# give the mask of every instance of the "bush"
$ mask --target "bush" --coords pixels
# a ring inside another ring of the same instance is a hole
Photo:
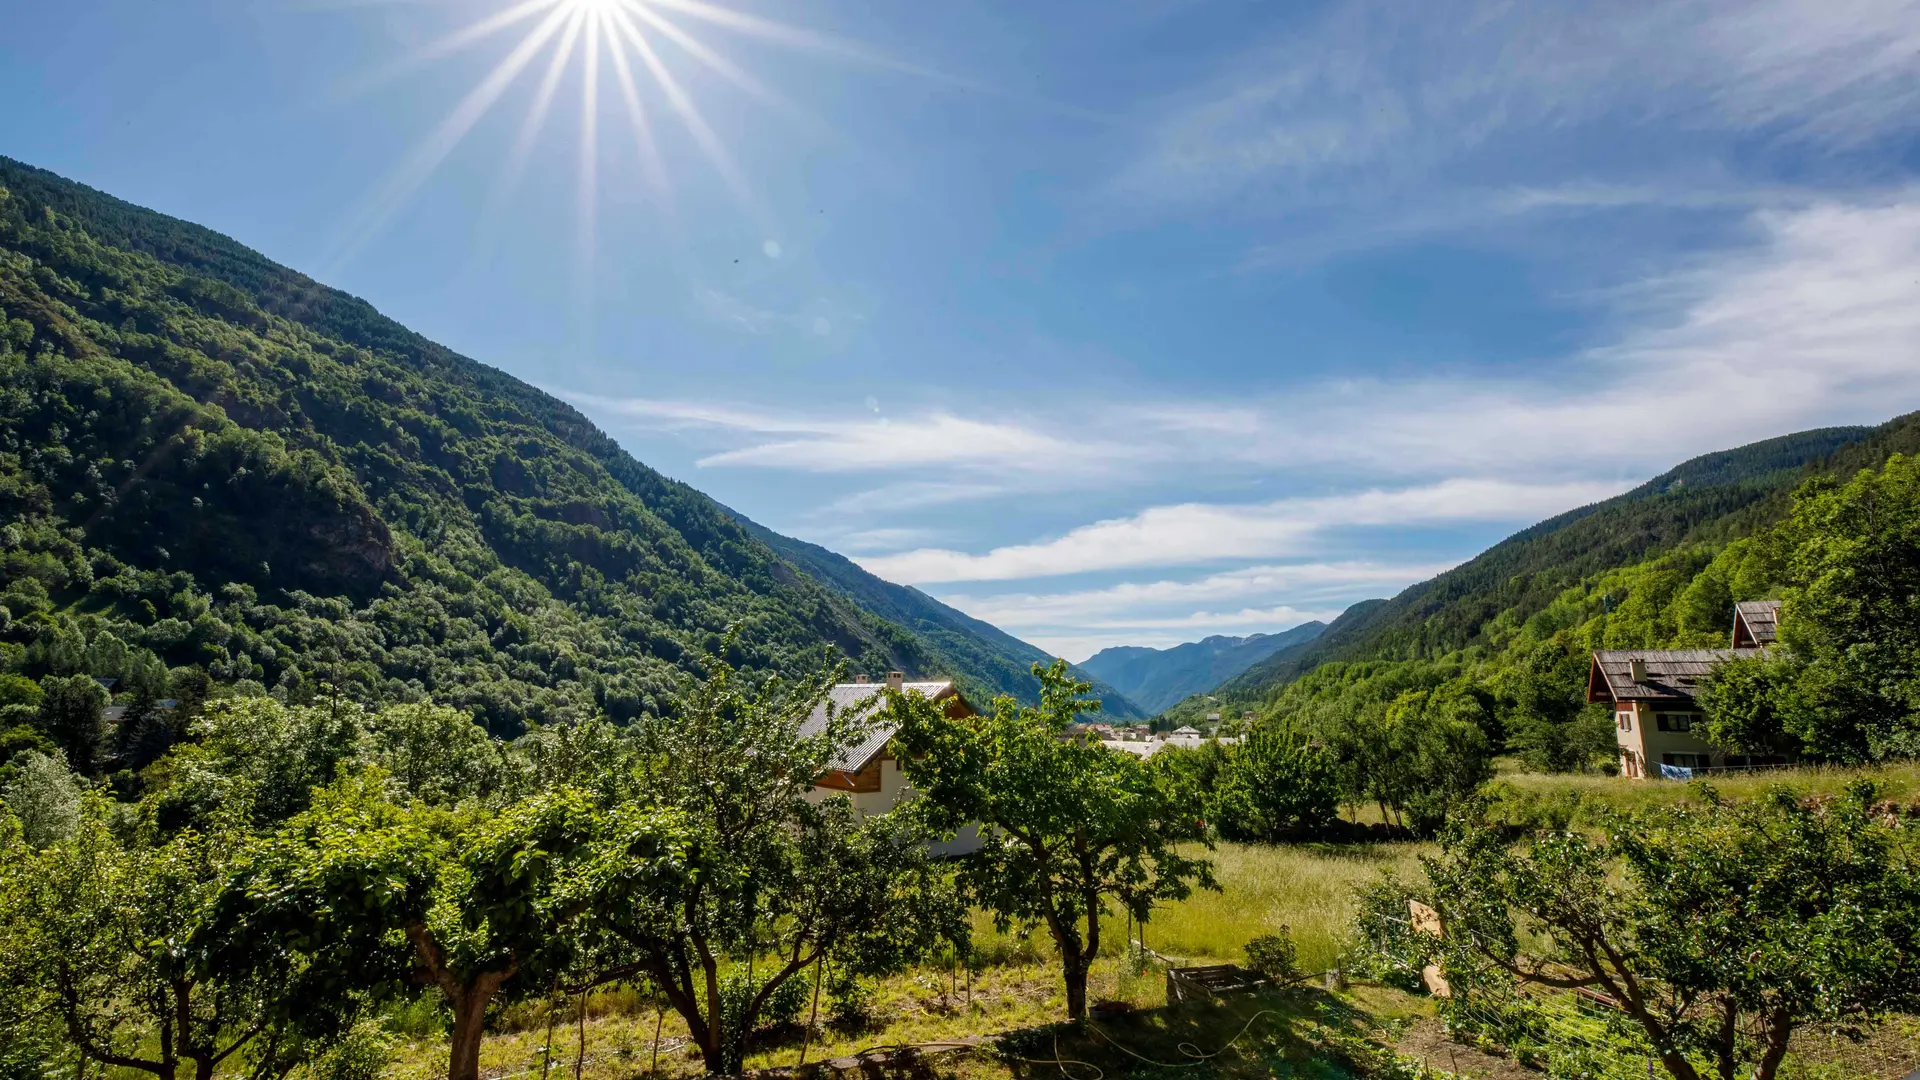
[[[769,995],[756,1018],[756,1027],[775,1027],[798,1022],[809,1000],[810,984],[804,978],[796,976],[783,981]],[[729,1027],[736,1026],[754,996],[765,986],[764,982],[753,978],[743,969],[737,969],[723,977],[721,988],[722,1005]]]
[[[1245,946],[1245,955],[1248,967],[1279,987],[1285,987],[1299,981],[1304,974],[1299,968],[1296,943],[1291,938],[1289,928],[1282,926],[1279,934],[1256,937]]]
[[[397,1039],[377,1022],[363,1022],[355,1026],[334,1046],[312,1064],[308,1070],[309,1080],[381,1080]]]
[[[1416,898],[1410,887],[1389,873],[1384,872],[1378,880],[1356,891],[1355,948],[1348,961],[1352,972],[1407,991],[1423,990],[1422,970],[1431,960],[1435,942],[1415,931],[1410,924],[1408,901]]]
[[[772,991],[763,1007],[760,1019],[765,1026],[781,1026],[798,1023],[809,1003],[811,994],[811,982],[801,975],[795,975],[782,982]]]
[[[878,994],[870,982],[851,975],[836,974],[829,984],[829,1021],[832,1026],[847,1030],[860,1030],[873,1021]]]

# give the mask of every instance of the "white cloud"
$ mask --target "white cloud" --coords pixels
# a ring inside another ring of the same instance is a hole
[[[1070,416],[1011,411],[982,400],[968,410],[991,421],[908,409],[886,424],[864,408],[836,417],[704,402],[571,397],[596,415],[705,440],[708,466],[878,474],[889,480],[815,518],[858,517],[848,528],[871,555],[861,562],[876,574],[905,582],[1010,581],[1086,572],[1231,565],[1235,562],[1324,557],[1328,530],[1450,520],[1526,523],[1602,497],[1693,455],[1820,425],[1873,422],[1920,406],[1920,190],[1769,208],[1752,214],[1747,245],[1705,256],[1612,295],[1621,328],[1610,340],[1515,374],[1317,382],[1265,398],[1080,401]],[[1065,488],[1137,495],[1145,509],[1028,542],[971,550],[951,540],[899,552],[922,523],[901,518],[960,500],[988,501]],[[1304,478],[1349,493],[1233,504],[1214,497],[1173,504],[1161,492],[1277,476]],[[989,622],[1034,626],[1034,641],[1146,640],[1147,629],[1121,636],[1091,626],[1107,616],[1061,612],[1046,625],[1020,624],[1018,612],[988,597]],[[1296,587],[1246,600],[1215,598],[1155,610],[1166,626],[1222,608],[1312,607]]]
[[[1406,525],[1447,521],[1531,520],[1581,506],[1619,492],[1620,484],[1590,482],[1521,484],[1498,480],[1453,479],[1424,487],[1283,500],[1251,505],[1189,504],[1154,507],[1132,516],[1093,523],[1049,541],[997,548],[980,556],[947,549],[924,549],[858,560],[867,570],[887,579],[906,583],[1013,580],[1142,567],[1195,565],[1225,560],[1273,557],[1304,553],[1319,535],[1338,527]]]
[[[980,420],[937,409],[879,418],[869,412],[824,416],[700,402],[565,395],[592,411],[668,431],[702,431],[724,447],[702,458],[701,465],[845,473],[911,473],[914,495],[900,510],[960,499],[1074,486],[1114,490],[1179,477],[1207,465],[1210,478],[1310,465],[1385,477],[1643,475],[1691,455],[1815,425],[1881,419],[1920,401],[1920,193],[1900,190],[1874,201],[1826,202],[1754,213],[1750,246],[1719,253],[1615,293],[1624,330],[1610,343],[1539,364],[1525,375],[1331,381],[1305,384],[1263,400],[1079,401],[1070,416],[1023,413],[980,402]]]
[[[1065,625],[1106,628],[1157,625],[1206,614],[1200,609],[1223,602],[1244,605],[1267,602],[1284,595],[1293,603],[1320,602],[1354,594],[1389,595],[1450,568],[1451,563],[1386,564],[1358,561],[1259,565],[1209,575],[1192,581],[1125,582],[1101,588],[1040,594],[1028,592],[982,595],[941,592],[941,600],[997,626],[1054,627]]]

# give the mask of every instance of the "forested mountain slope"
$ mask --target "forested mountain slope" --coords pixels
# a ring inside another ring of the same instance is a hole
[[[1249,710],[1284,730],[1303,731],[1332,754],[1353,790],[1395,805],[1445,776],[1484,773],[1489,753],[1511,753],[1533,768],[1560,771],[1599,767],[1616,757],[1612,715],[1585,699],[1591,650],[1725,647],[1736,602],[1781,599],[1783,651],[1709,684],[1707,695],[1733,695],[1705,710],[1707,736],[1729,753],[1807,755],[1819,760],[1858,762],[1920,752],[1911,703],[1920,649],[1912,645],[1920,501],[1914,454],[1920,447],[1920,413],[1873,428],[1812,431],[1696,459],[1621,497],[1550,520],[1519,534],[1460,567],[1388,599],[1356,604],[1313,643],[1256,666],[1215,693],[1222,701],[1190,697],[1164,714],[1174,724],[1222,707]]]
[[[1238,698],[1256,698],[1323,662],[1434,657],[1481,642],[1495,618],[1522,622],[1551,603],[1563,590],[1595,574],[1637,563],[1686,543],[1732,540],[1781,516],[1791,490],[1811,474],[1844,475],[1920,446],[1920,415],[1908,415],[1876,427],[1829,428],[1793,434],[1695,458],[1613,499],[1562,514],[1515,534],[1470,561],[1383,602],[1358,605],[1333,622],[1311,647],[1252,667],[1222,689]]]
[[[728,624],[741,625],[737,663],[785,673],[818,666],[829,644],[862,669],[935,673],[943,662],[910,632],[867,613],[782,560],[710,499],[639,464],[568,404],[420,337],[353,297],[320,285],[208,230],[141,209],[39,170],[0,158],[0,650],[10,671],[154,679],[151,668],[202,668],[217,682],[256,683],[298,700],[321,692],[381,700],[429,698],[472,710],[497,732],[602,710],[617,718],[660,707],[692,651],[716,645]]]
[[[1163,649],[1129,646],[1106,648],[1082,664],[1086,670],[1102,678],[1146,710],[1157,712],[1192,694],[1204,694],[1270,656],[1314,640],[1327,625],[1314,620],[1275,634],[1256,634],[1244,637],[1216,636]]]
[[[1039,648],[942,603],[912,587],[887,582],[828,549],[771,531],[735,512],[729,511],[747,531],[767,545],[779,556],[841,594],[868,613],[913,631],[938,659],[942,670],[959,676],[968,689],[982,699],[1005,694],[1035,702],[1039,683],[1031,671],[1033,663],[1050,664],[1054,658]],[[1082,668],[1075,672],[1094,683],[1093,696],[1101,698],[1103,716],[1124,720],[1143,719],[1146,713],[1130,698]],[[974,703],[984,708],[984,699]]]

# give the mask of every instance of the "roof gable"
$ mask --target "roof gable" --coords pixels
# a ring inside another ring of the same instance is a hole
[[[1596,650],[1592,655],[1587,696],[1590,702],[1643,700],[1691,703],[1714,668],[1738,653],[1732,649],[1695,649],[1691,650]],[[1636,682],[1631,675],[1635,659],[1644,663],[1644,678]]]
[[[1751,648],[1767,646],[1776,643],[1782,602],[1778,600],[1736,602],[1730,645],[1734,648]]]
[[[838,716],[865,714],[877,710],[882,700],[880,693],[888,685],[883,682],[836,683],[799,729],[803,737],[817,736],[826,729],[829,702]],[[874,725],[862,742],[845,750],[832,765],[834,769],[851,773],[862,770],[884,751],[898,730],[893,724],[881,723]],[[917,693],[936,701],[959,696],[952,679],[903,682],[901,690]]]

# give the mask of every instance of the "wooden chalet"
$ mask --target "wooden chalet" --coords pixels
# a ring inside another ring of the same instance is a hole
[[[1781,605],[1781,601],[1775,600],[1758,601],[1736,603],[1731,645],[1734,650],[1768,647],[1776,642]]]
[[[1597,650],[1592,653],[1586,701],[1612,704],[1622,775],[1634,778],[1661,777],[1663,765],[1688,771],[1784,763],[1784,759],[1726,754],[1706,741],[1700,730],[1704,717],[1697,697],[1715,667],[1736,656],[1752,655],[1776,642],[1780,601],[1758,601],[1737,604],[1729,648],[1678,650]]]

